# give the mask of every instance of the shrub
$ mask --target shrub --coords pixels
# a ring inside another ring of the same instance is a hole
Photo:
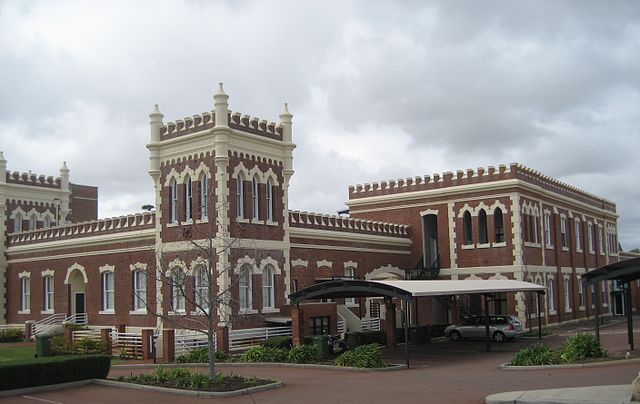
[[[376,343],[382,345],[386,345],[386,336],[385,331],[381,330],[379,331],[372,331],[364,332],[360,334],[360,345],[366,345]]]
[[[176,359],[177,362],[186,363],[209,363],[208,352],[208,347],[199,347],[191,349],[187,354],[178,356]],[[223,361],[228,358],[228,354],[222,351],[215,351],[215,361]]]
[[[71,342],[65,342],[63,335],[53,336],[51,342],[51,349],[54,355],[63,355],[86,354],[104,354],[108,353],[108,349],[107,344],[99,340],[90,339],[86,338],[79,341]]]
[[[336,358],[335,362],[337,366],[367,368],[377,368],[386,367],[386,365],[382,359],[380,353],[378,346],[374,344],[370,344],[368,345],[361,345],[351,351],[347,351]]]
[[[314,363],[318,362],[322,359],[322,355],[316,347],[312,345],[303,345],[293,348],[287,352],[287,361],[291,363]]]
[[[291,349],[293,345],[291,336],[278,336],[274,337],[271,337],[262,342],[262,346],[272,348]]]
[[[106,378],[111,364],[111,358],[107,356],[87,356],[48,357],[23,361],[17,361],[4,364],[0,364],[0,390],[14,389],[45,385],[97,378]]]
[[[589,358],[600,358],[606,356],[606,351],[601,347],[600,343],[593,335],[589,334],[577,333],[576,335],[569,337],[560,350],[560,356],[565,362],[572,363]]]
[[[516,353],[510,363],[510,365],[517,366],[533,366],[559,364],[561,359],[559,354],[548,346],[539,342],[531,346],[523,349]]]
[[[24,333],[22,329],[14,328],[10,328],[8,329],[0,330],[0,343],[9,342],[19,342],[24,340]]]
[[[254,347],[245,352],[239,357],[242,362],[282,362],[286,361],[287,357],[287,351],[283,349],[278,348],[260,347]]]

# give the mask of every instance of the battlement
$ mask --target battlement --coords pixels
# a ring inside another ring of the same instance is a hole
[[[571,198],[588,204],[592,206],[615,212],[615,203],[545,175],[537,171],[517,163],[512,163],[508,165],[501,164],[497,168],[493,166],[462,170],[458,170],[454,173],[450,171],[422,176],[410,177],[403,179],[395,179],[377,182],[353,185],[349,186],[349,199],[353,200],[376,196],[414,192],[441,189],[459,186],[492,182],[513,179],[519,179]]]
[[[16,233],[12,233],[8,235],[8,246],[31,244],[42,242],[71,239],[76,239],[84,237],[126,232],[136,230],[151,229],[155,227],[155,212],[145,212],[116,217],[65,225],[55,226],[50,228],[33,230]]]
[[[205,112],[173,121],[160,126],[160,134],[162,140],[166,140],[205,130],[212,129],[215,125],[215,109],[209,112]],[[228,116],[229,127],[233,129],[277,140],[282,140],[283,126],[274,122],[262,119],[238,112],[229,111]]]
[[[300,211],[289,211],[289,221],[291,227],[306,228],[368,234],[375,235],[405,238],[408,238],[408,225],[391,223],[364,219],[359,219],[319,213]]]
[[[60,188],[61,181],[60,177],[55,178],[52,176],[39,175],[31,172],[31,171],[21,173],[17,171],[10,172],[12,171],[6,170],[6,182],[8,183],[29,185],[30,186],[38,186],[50,188]]]

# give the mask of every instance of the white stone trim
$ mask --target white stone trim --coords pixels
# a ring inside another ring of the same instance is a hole
[[[459,209],[457,217],[459,218],[463,218],[464,214],[468,211],[472,217],[477,215],[474,208],[470,207],[468,203],[465,203],[463,207]]]
[[[182,178],[180,174],[175,170],[175,167],[172,167],[170,171],[167,175],[165,179],[164,185],[165,187],[170,186],[172,180],[175,180],[177,185],[182,183]]]
[[[386,274],[390,274],[398,276],[398,279],[404,279],[405,275],[405,271],[397,267],[391,265],[390,263],[385,266],[381,266],[366,274],[365,275],[365,279],[370,280],[375,279],[379,275]]]
[[[332,262],[327,260],[325,260],[323,259],[316,262],[317,268],[325,267],[332,268]]]
[[[23,220],[25,220],[27,217],[27,213],[19,207],[18,207],[12,211],[10,215],[10,219],[15,219],[15,217],[17,214],[21,214]]]
[[[203,258],[199,256],[196,259],[191,261],[189,265],[189,274],[194,275],[197,267],[202,266],[206,269],[208,269],[207,261]]]
[[[48,269],[44,271],[42,271],[41,276],[43,277],[50,276],[54,276],[55,272],[54,270]]]
[[[69,284],[69,278],[71,273],[75,270],[79,270],[83,277],[85,285],[86,284],[88,283],[88,279],[85,268],[81,265],[77,263],[74,263],[73,265],[68,268],[66,274],[64,282],[64,284]]]
[[[494,214],[494,212],[496,208],[500,208],[502,211],[503,215],[509,212],[506,206],[498,200],[494,200],[496,201],[489,207],[491,213],[489,214]]]
[[[19,279],[24,278],[30,278],[31,276],[31,272],[23,271],[18,274],[18,277]]]
[[[259,274],[258,268],[255,260],[251,258],[247,255],[243,257],[238,259],[234,268],[234,273],[239,274],[243,265],[249,265],[251,266],[252,274]]]
[[[165,277],[170,277],[174,275],[174,268],[177,268],[182,269],[185,274],[185,275],[189,272],[186,263],[178,258],[176,258],[169,263],[168,268],[165,273]]]
[[[438,215],[438,210],[434,209],[425,209],[427,210],[420,211],[420,216],[433,215]]]
[[[134,264],[130,264],[130,268],[131,272],[133,272],[137,270],[141,270],[146,271],[147,269],[148,264],[146,263],[137,262]]]
[[[291,263],[291,267],[299,266],[306,267],[304,268],[308,267],[308,261],[299,259],[293,259],[295,260],[291,260],[290,265]]]
[[[271,179],[273,187],[274,186],[280,186],[277,176],[273,171],[271,167],[269,167],[269,168],[263,175],[263,180],[265,184],[267,184],[269,179]]]
[[[358,263],[353,261],[347,261],[343,263],[345,269],[349,267],[351,267],[355,269],[357,269],[358,265]]]
[[[105,264],[107,265],[100,266],[99,269],[99,273],[101,274],[105,272],[115,272],[115,266],[113,265]]]
[[[267,265],[271,265],[274,269],[274,274],[282,274],[281,269],[279,266],[278,261],[269,256],[268,256],[260,261],[259,272],[262,273],[262,272]]]

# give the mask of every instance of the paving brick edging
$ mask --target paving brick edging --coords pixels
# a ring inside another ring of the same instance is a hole
[[[152,386],[105,379],[94,379],[93,383],[98,385],[151,391],[154,391],[162,393],[169,393],[183,395],[205,397],[229,397],[255,393],[268,390],[279,388],[283,386],[282,382],[278,381],[264,385],[226,392],[217,392],[190,390]]]
[[[406,365],[391,365],[384,368],[367,368],[343,367],[331,365],[313,364],[296,364],[290,363],[268,362],[236,363],[221,362],[214,365],[217,367],[245,367],[249,368],[254,367],[287,367],[313,369],[319,369],[345,371],[360,372],[378,372],[404,370],[407,369]],[[143,369],[147,368],[152,369],[158,367],[184,367],[188,368],[199,367],[208,367],[206,363],[173,363],[169,364],[142,364],[120,365],[112,365],[111,369]]]
[[[640,363],[640,358],[634,358],[632,359],[626,359],[596,362],[577,364],[544,365],[540,366],[512,366],[507,363],[500,365],[500,369],[505,370],[514,370],[518,371],[523,370],[559,369],[570,369],[574,368],[595,367],[633,363]]]

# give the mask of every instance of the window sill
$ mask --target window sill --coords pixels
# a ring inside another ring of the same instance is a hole
[[[185,226],[192,225],[194,224],[193,220],[186,220],[188,221],[184,221],[180,223],[180,225]]]
[[[345,306],[349,308],[359,308],[360,306],[360,304],[358,303],[346,303]]]
[[[595,251],[593,250],[589,250],[589,254],[594,255],[595,255]]]
[[[476,248],[481,249],[486,248],[490,248],[491,246],[491,244],[489,243],[483,243],[481,244],[477,244]]]
[[[562,247],[562,251],[567,252],[569,251],[569,248],[567,247]]]
[[[540,243],[532,242],[526,242],[525,240],[524,244],[526,247],[530,247],[539,248],[541,247]]]
[[[182,316],[186,315],[186,311],[182,310],[178,310],[180,311],[169,311],[167,314],[169,315]]]
[[[579,311],[585,311],[586,309],[586,307],[584,306],[579,306]]]
[[[546,247],[545,248],[548,250],[552,250],[554,249],[553,245],[548,244],[544,246]]]
[[[196,220],[196,224],[205,224],[209,222],[208,219],[209,218],[206,218],[202,219]]]
[[[565,311],[563,312],[568,313],[572,313],[573,311],[570,307],[569,309],[565,309]]]
[[[191,310],[190,315],[204,315],[208,313],[204,313],[206,312],[199,310],[195,310],[197,311],[192,311]]]
[[[28,310],[19,310],[18,313],[20,315],[30,314],[30,309]]]
[[[271,226],[279,226],[279,223],[277,222],[275,222],[268,220],[266,221],[266,225]]]
[[[258,314],[258,310],[252,309],[240,309],[239,315],[240,314],[247,315],[254,314]]]
[[[474,244],[463,244],[462,247],[463,250],[472,249],[476,248]]]
[[[236,218],[236,222],[239,223],[244,223],[248,224],[249,223],[249,219],[240,218]]]
[[[54,311],[52,310],[45,310],[41,311],[41,314],[54,314]]]
[[[262,311],[262,313],[280,313],[280,309],[276,308],[263,308]]]
[[[166,226],[167,228],[171,228],[176,227],[179,225],[177,222],[170,222],[172,223],[167,223]]]
[[[603,303],[602,306],[603,308],[607,308],[609,306],[608,303]]]
[[[550,317],[552,315],[557,315],[557,312],[554,310],[550,310],[549,313]]]
[[[506,247],[507,244],[505,240],[504,242],[496,242],[492,243],[492,247]]]
[[[576,253],[581,253],[584,251],[581,249],[576,249]]]
[[[97,313],[100,315],[111,315],[115,314],[115,310],[111,309],[109,310],[102,310]]]
[[[264,220],[257,219],[253,218],[255,219],[251,219],[250,223],[253,224],[265,224]]]
[[[147,310],[134,310],[129,312],[130,315],[146,315],[148,314]]]

